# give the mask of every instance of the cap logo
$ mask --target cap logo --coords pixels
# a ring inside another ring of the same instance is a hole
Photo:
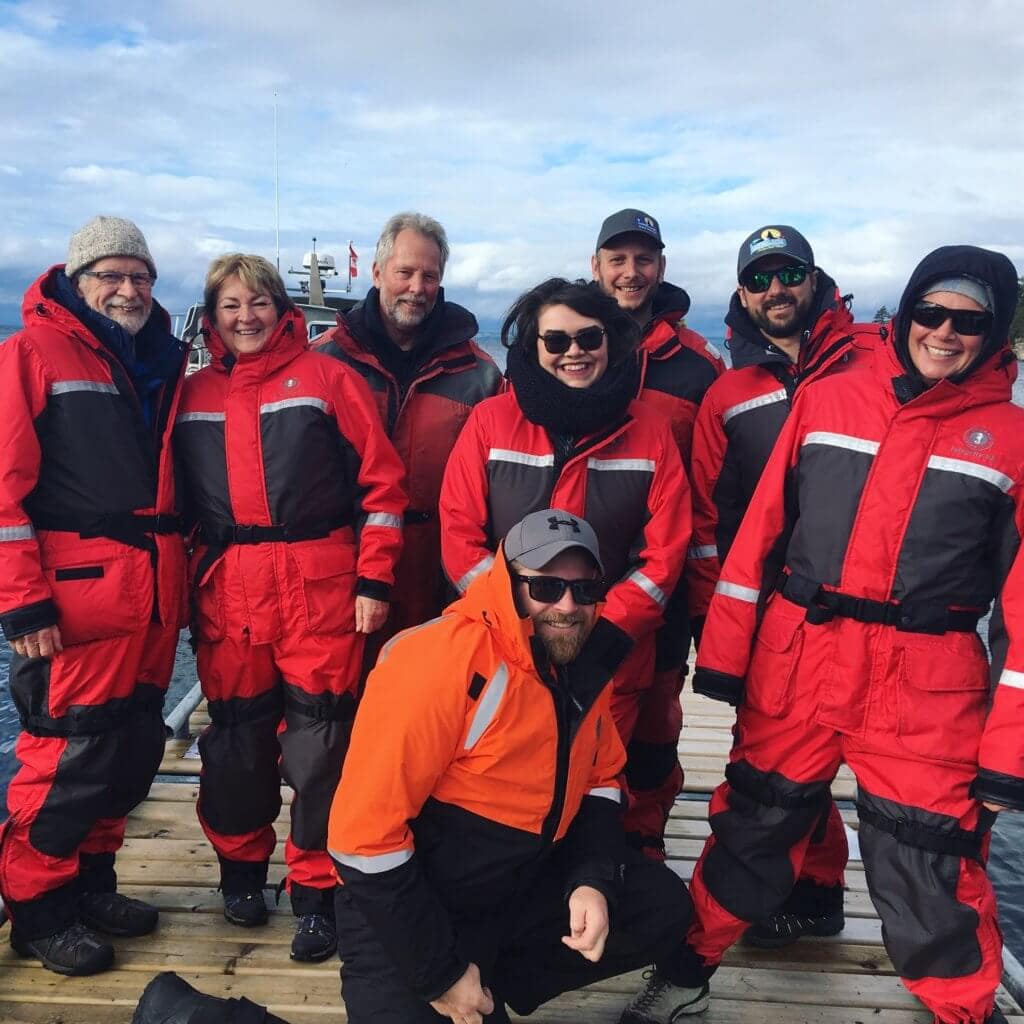
[[[572,529],[576,533],[581,532],[578,522],[573,519],[560,519],[556,516],[548,516],[549,529],[557,532],[560,526],[566,526]]]
[[[657,237],[658,233],[658,228],[653,219],[648,216],[636,216],[635,221],[636,229]]]
[[[749,247],[750,256],[764,252],[787,247],[788,241],[779,229],[770,227],[762,230],[759,238],[751,240]]]
[[[994,440],[991,434],[986,430],[979,428],[971,428],[963,436],[963,440],[968,447],[976,451],[983,451],[987,450],[993,446]]]

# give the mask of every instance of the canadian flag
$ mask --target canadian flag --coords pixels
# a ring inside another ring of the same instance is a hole
[[[351,243],[349,244],[349,278],[358,278],[358,256]]]

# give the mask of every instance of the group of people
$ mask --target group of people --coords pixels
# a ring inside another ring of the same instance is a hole
[[[966,245],[936,249],[913,272],[892,325],[855,324],[845,297],[795,228],[769,224],[743,240],[727,322],[732,368],[684,322],[690,297],[665,279],[664,243],[655,217],[627,208],[602,222],[587,282],[550,278],[519,297],[504,321],[505,375],[476,343],[477,321],[440,287],[450,250],[442,225],[423,214],[399,213],[385,224],[374,255],[373,289],[310,349],[302,316],[267,260],[233,252],[211,263],[203,296],[209,367],[184,379],[185,352],[152,294],[157,269],[139,228],[124,219],[98,216],[71,238],[67,263],[49,269],[26,294],[23,330],[0,345],[0,395],[10,417],[0,465],[0,625],[12,645],[11,692],[23,723],[0,843],[0,886],[16,951],[66,975],[95,974],[114,962],[108,935],[141,936],[157,927],[157,909],[118,892],[115,864],[127,814],[147,793],[163,752],[162,704],[180,628],[190,623],[211,723],[201,737],[200,825],[218,856],[225,919],[244,928],[267,923],[265,890],[283,779],[294,791],[285,855],[297,961],[340,955],[349,1020],[499,1022],[594,980],[654,964],[648,983],[621,1015],[623,1024],[667,1024],[708,1008],[712,972],[736,939],[770,947],[842,930],[846,832],[828,787],[842,761],[858,776],[861,855],[889,954],[908,987],[943,1024],[996,1022],[1001,943],[985,861],[995,813],[1024,807],[1024,748],[1013,729],[1024,691],[1024,652],[1014,645],[1024,473],[1024,412],[1009,402],[1017,365],[1006,339],[1017,298],[1017,275],[1006,256]],[[688,889],[665,864],[665,822],[682,785],[680,695],[691,645],[697,644],[696,691],[738,707],[727,776],[710,803],[711,834]],[[976,626],[992,604],[991,667]]]

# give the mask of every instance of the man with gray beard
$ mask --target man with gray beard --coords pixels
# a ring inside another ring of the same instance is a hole
[[[389,437],[403,461],[410,504],[405,514],[403,551],[395,573],[388,621],[367,646],[366,665],[372,665],[380,645],[396,632],[437,616],[449,597],[441,570],[438,501],[446,460],[474,404],[498,392],[502,377],[492,359],[474,342],[478,323],[470,311],[446,299],[441,284],[450,249],[443,225],[422,213],[405,212],[391,216],[382,229],[373,264],[373,285],[362,302],[338,315],[338,325],[318,338],[317,350],[339,359],[358,372],[369,385]]]
[[[171,335],[169,317],[152,299],[156,268],[141,230],[127,219],[100,216],[88,223],[70,239],[67,264],[54,266],[29,287],[23,306],[24,328],[0,346],[0,406],[5,412],[4,444],[0,448],[0,625],[11,645],[10,690],[22,727],[14,750],[20,765],[6,796],[10,816],[0,831],[0,894],[12,922],[10,941],[16,952],[60,974],[87,976],[110,967],[115,950],[101,935],[142,936],[157,927],[157,908],[118,893],[114,861],[124,837],[125,817],[146,795],[164,750],[162,706],[185,613],[184,550],[176,509],[170,434],[183,375],[185,347]]]

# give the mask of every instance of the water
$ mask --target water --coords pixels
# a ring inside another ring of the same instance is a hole
[[[1024,961],[1024,814],[1002,814],[995,825],[990,856],[990,873],[999,897],[1001,920],[1007,945],[1019,960]],[[8,673],[10,650],[6,642],[0,637],[0,800],[4,799],[9,781],[17,767],[13,753],[18,727],[18,720],[9,694]],[[195,660],[183,634],[179,644],[175,670],[165,703],[165,716],[195,683]],[[496,332],[481,332],[478,340],[501,367],[505,366],[505,355]],[[1024,374],[1014,387],[1014,401],[1024,406]],[[0,326],[0,340],[11,333],[15,328]],[[712,338],[720,350],[724,350],[721,340]]]

